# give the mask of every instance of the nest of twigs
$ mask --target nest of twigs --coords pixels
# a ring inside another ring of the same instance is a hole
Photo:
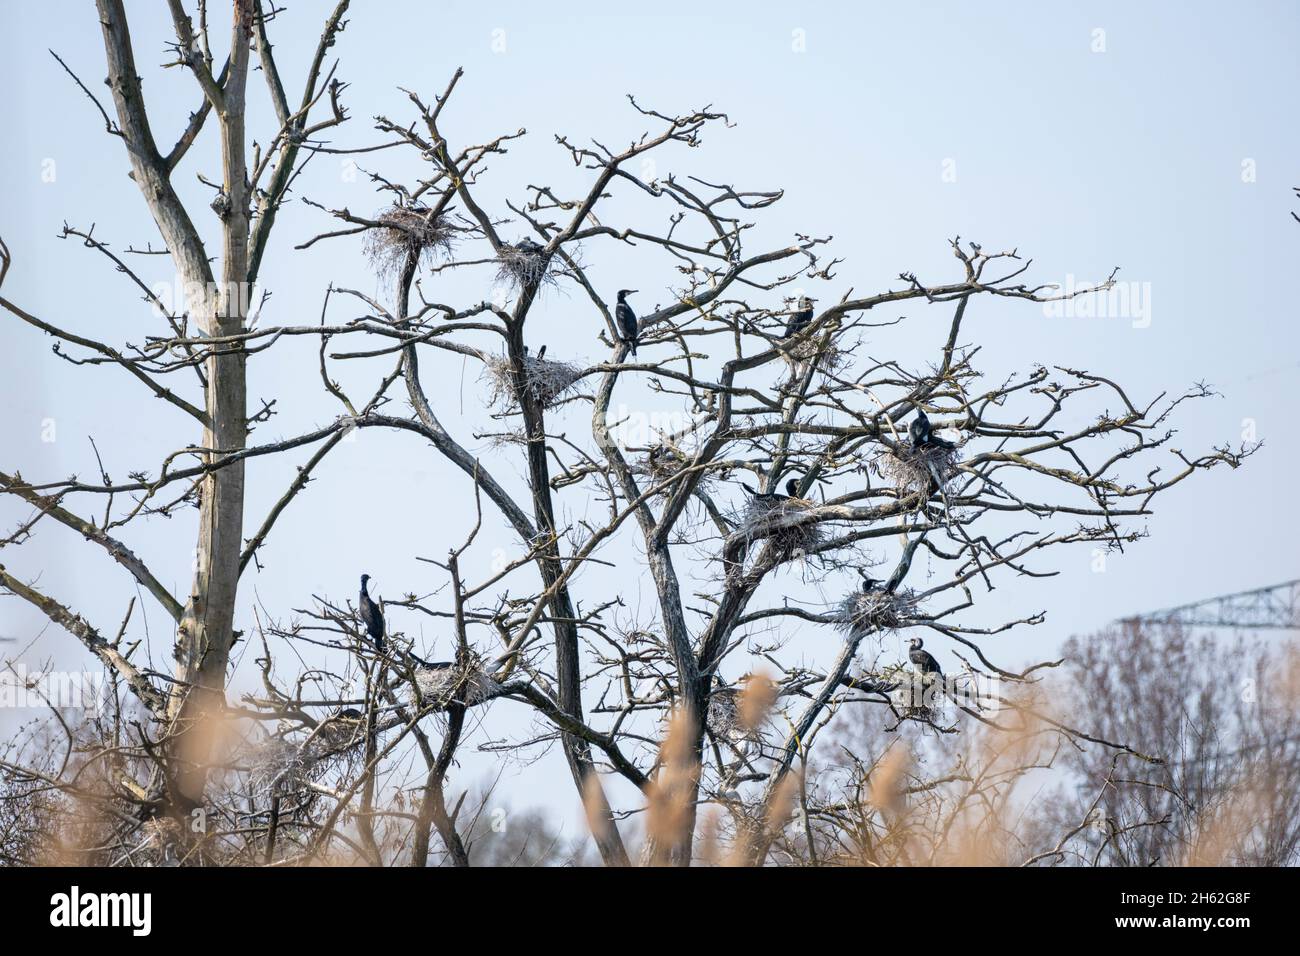
[[[318,776],[319,753],[311,743],[297,743],[283,738],[271,737],[252,748],[248,756],[249,774],[248,786],[250,795],[257,797],[283,796],[301,792]]]
[[[892,594],[884,589],[874,588],[869,591],[856,590],[845,597],[839,605],[837,627],[847,633],[880,632],[890,632],[905,626],[915,611],[918,601],[915,590],[904,589]]]
[[[665,484],[679,475],[690,463],[690,456],[671,443],[664,441],[651,448],[636,464],[634,470],[650,479],[656,485]],[[708,475],[701,475],[697,487],[703,487],[708,481]],[[665,489],[665,493],[672,489],[670,485]]]
[[[788,558],[803,555],[813,550],[824,538],[822,526],[817,522],[808,522],[790,526],[782,525],[780,520],[790,515],[801,513],[815,506],[816,502],[799,498],[778,498],[774,499],[754,498],[749,504],[736,530],[750,542],[767,537]]]
[[[899,444],[894,450],[882,450],[873,461],[877,473],[902,493],[920,492],[930,494],[947,490],[949,484],[955,475],[961,458],[959,449],[936,445],[926,445],[918,448],[908,444]]]
[[[341,753],[364,742],[365,721],[358,712],[346,712],[331,716],[320,723],[311,743],[316,752],[323,756]]]
[[[470,660],[463,664],[443,663],[426,666],[420,665],[415,668],[414,681],[422,706],[433,706],[444,710],[463,693],[462,699],[466,706],[475,706],[499,696],[502,691],[502,685],[486,673],[480,661]]]
[[[500,432],[482,433],[476,433],[475,437],[485,442],[488,447],[496,450],[526,446],[527,438],[522,428]]]
[[[429,208],[417,204],[412,206],[394,205],[378,213],[375,218],[382,226],[370,229],[366,234],[365,253],[374,267],[383,275],[401,269],[412,254],[428,263],[443,254],[449,253],[454,243],[455,233],[446,211],[431,220]]]
[[[747,723],[743,717],[740,699],[742,691],[734,688],[718,688],[711,693],[707,710],[707,727],[714,736],[739,746],[757,738],[757,729]]]
[[[496,257],[498,265],[497,276],[498,281],[520,288],[536,288],[545,284],[554,285],[556,280],[553,268],[554,257],[548,260],[544,254],[544,247],[528,238],[515,243],[502,246]]]
[[[577,391],[584,369],[577,364],[527,356],[524,360],[525,385],[534,400],[544,408],[551,408],[571,398]],[[491,356],[486,359],[485,366],[489,387],[489,399],[492,404],[505,407],[516,407],[519,403],[512,363],[504,356]]]
[[[815,362],[818,370],[830,373],[844,366],[848,360],[848,354],[840,349],[832,342],[823,342],[820,337],[815,337],[786,347],[786,355],[792,360],[799,363]]]
[[[249,771],[248,792],[250,796],[262,798],[302,793],[311,782],[320,778],[328,767],[335,766],[340,758],[357,749],[364,742],[364,720],[358,715],[337,714],[322,721],[314,733],[299,741],[278,737],[270,737],[249,747],[245,756]]]
[[[946,699],[943,680],[937,675],[924,675],[913,669],[901,665],[890,669],[884,676],[892,686],[888,693],[895,709],[904,716],[929,720],[943,712]]]

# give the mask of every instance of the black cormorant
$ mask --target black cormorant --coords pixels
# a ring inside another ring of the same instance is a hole
[[[802,332],[812,320],[814,312],[813,304],[816,300],[805,295],[798,298],[797,303],[797,310],[790,315],[783,335],[783,339],[788,339]]]
[[[381,609],[370,597],[368,593],[368,586],[369,574],[362,574],[359,598],[360,616],[369,636],[380,653],[384,653],[384,617]]]
[[[767,493],[756,491],[747,485],[742,484],[743,489],[757,500],[774,503],[787,500],[799,498],[798,489],[800,481],[796,478],[790,478],[785,485],[787,493],[767,492]]]
[[[617,303],[615,311],[616,322],[621,341],[630,346],[631,355],[636,356],[637,344],[638,326],[636,317],[629,304],[625,301],[625,297],[636,292],[638,290],[619,290],[617,294]]]
[[[936,659],[928,652],[923,649],[923,640],[918,637],[909,640],[909,660],[923,677],[932,674],[942,679],[942,671]]]
[[[914,448],[935,447],[951,449],[955,447],[953,443],[933,434],[931,423],[921,408],[916,406],[916,416],[909,426],[909,435]]]

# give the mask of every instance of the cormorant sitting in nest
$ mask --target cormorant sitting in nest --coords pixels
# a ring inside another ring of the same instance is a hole
[[[369,574],[362,574],[359,601],[360,616],[370,638],[379,652],[383,653],[385,649],[384,640],[385,625],[382,610],[371,598],[368,593],[368,586]]]
[[[862,580],[862,592],[865,594],[874,592],[882,589],[883,582],[868,575],[860,568],[858,572]]]
[[[636,316],[630,306],[625,300],[627,295],[633,294],[638,290],[619,290],[617,294],[617,302],[615,314],[620,340],[630,346],[631,355],[636,356],[638,327]]]
[[[923,640],[917,636],[909,641],[909,660],[923,677],[929,675],[934,675],[941,679],[943,675],[939,664],[931,654],[923,649]]]
[[[786,483],[787,494],[772,492],[765,493],[753,490],[747,485],[742,484],[742,488],[756,500],[772,504],[776,504],[785,501],[799,498],[798,489],[800,481],[796,478],[791,478]]]
[[[931,422],[920,407],[916,405],[916,416],[909,426],[909,435],[914,448],[935,447],[951,449],[956,447],[953,443],[933,434]]]
[[[816,300],[805,295],[799,297],[797,303],[797,310],[790,315],[782,338],[788,339],[802,332],[812,320],[814,312],[813,304]]]

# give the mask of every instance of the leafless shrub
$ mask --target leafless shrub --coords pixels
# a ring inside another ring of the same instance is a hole
[[[1070,667],[1057,687],[1062,709],[1109,740],[1123,734],[1140,751],[1161,758],[1161,762],[1130,760],[1098,800],[1095,781],[1107,777],[1113,758],[1094,746],[1068,753],[1065,765],[1073,780],[1038,808],[1039,826],[1049,830],[1091,814],[1091,823],[1077,842],[1052,861],[1076,864],[1286,866],[1300,862],[1300,740],[1294,730],[1300,723],[1300,698],[1288,677],[1300,658],[1294,641],[1279,645],[1240,635],[1194,634],[1174,627],[1124,625],[1087,638],[1074,638],[1063,648]]]

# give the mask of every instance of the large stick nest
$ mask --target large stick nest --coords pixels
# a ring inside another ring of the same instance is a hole
[[[905,717],[931,721],[944,711],[947,699],[945,695],[943,681],[936,675],[923,675],[914,669],[901,664],[884,669],[882,677],[890,686],[888,694],[896,710]]]
[[[949,484],[956,474],[961,457],[959,449],[935,445],[928,445],[917,448],[908,443],[901,443],[893,449],[884,449],[874,457],[872,464],[877,473],[899,491],[905,493],[921,492],[929,495],[942,490],[946,492]]]
[[[837,616],[837,627],[847,633],[890,632],[906,626],[915,612],[918,601],[916,592],[907,588],[894,593],[875,588],[869,591],[857,590],[846,596],[840,603]]]
[[[790,515],[801,513],[816,506],[816,502],[807,499],[782,497],[773,499],[759,498],[751,499],[736,530],[749,543],[767,537],[787,558],[803,555],[815,549],[824,539],[823,528],[819,522],[808,522],[787,526],[780,523],[780,519]]]
[[[656,485],[667,483],[680,474],[690,465],[691,457],[670,441],[664,440],[652,447],[634,466],[634,471],[649,478]],[[701,475],[696,487],[703,488],[709,481],[708,475]],[[673,489],[670,484],[664,490],[665,494]]]
[[[544,254],[544,247],[530,239],[523,239],[516,243],[503,245],[497,255],[498,268],[497,281],[520,288],[535,288],[545,285],[556,285],[557,279],[553,266],[555,257],[548,259]]]
[[[412,253],[428,265],[439,256],[450,252],[454,243],[455,231],[446,211],[431,220],[429,208],[418,204],[410,206],[394,205],[378,213],[375,218],[382,226],[368,230],[365,242],[365,252],[374,267],[383,275],[401,269]]]
[[[738,747],[758,738],[759,728],[747,721],[742,711],[741,701],[742,691],[734,688],[719,688],[712,691],[707,708],[707,727],[715,737],[725,740]]]
[[[305,791],[311,782],[320,779],[329,768],[357,750],[364,739],[364,721],[358,717],[338,714],[323,721],[316,732],[306,739],[298,741],[280,737],[271,737],[250,746],[244,757],[249,770],[248,795],[263,798],[292,795]]]
[[[546,408],[552,408],[570,399],[577,391],[584,368],[576,364],[526,356],[524,360],[525,385],[534,401]],[[506,356],[490,356],[484,361],[489,387],[489,402],[500,407],[513,408],[519,405],[513,365]]]
[[[831,373],[842,367],[848,360],[848,354],[837,347],[833,341],[825,343],[820,335],[785,347],[785,353],[789,359],[801,363],[815,361],[817,369],[823,372]]]
[[[464,663],[441,663],[426,667],[422,665],[416,667],[414,673],[414,683],[423,707],[433,706],[439,709],[445,709],[463,693],[462,699],[466,706],[475,706],[499,696],[503,690],[502,685],[484,671],[481,661],[472,658]]]

